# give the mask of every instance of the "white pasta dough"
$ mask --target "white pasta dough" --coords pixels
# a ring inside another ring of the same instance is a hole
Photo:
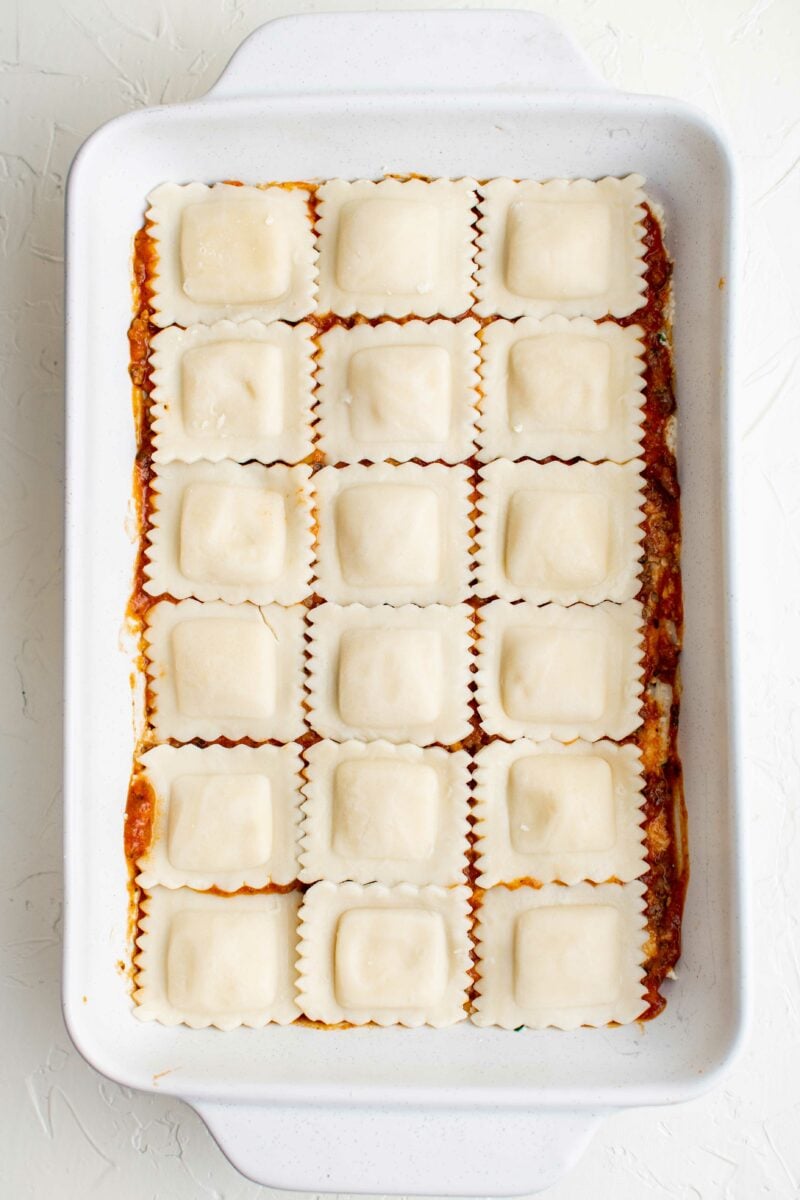
[[[642,178],[597,180],[332,179],[315,184],[162,184],[150,194],[146,220],[152,247],[141,315],[155,326],[146,369],[136,376],[146,431],[139,448],[144,531],[136,584],[142,591],[147,723],[135,757],[134,784],[151,803],[133,866],[142,899],[134,998],[139,1018],[201,1029],[309,1022],[348,1025],[569,1029],[635,1021],[645,1007],[645,773],[636,734],[643,712],[643,542],[657,480],[644,430],[645,348],[652,365],[653,322],[633,323],[648,298]]]

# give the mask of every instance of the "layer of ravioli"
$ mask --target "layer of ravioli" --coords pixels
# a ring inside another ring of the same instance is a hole
[[[145,518],[134,612],[142,615],[148,728],[137,754],[126,835],[141,897],[135,1000],[140,1018],[224,1029],[308,1020],[324,1025],[558,1027],[630,1022],[663,1006],[658,984],[676,957],[684,883],[675,734],[680,631],[679,536],[671,396],[669,264],[638,176],[621,179],[551,181],[396,178],[299,184],[162,184],[149,198],[144,293],[131,344],[143,347],[132,374],[146,397],[139,457]],[[647,923],[646,871],[658,886],[664,921]]]

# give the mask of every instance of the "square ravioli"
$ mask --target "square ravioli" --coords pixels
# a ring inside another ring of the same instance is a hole
[[[257,463],[214,462],[174,463],[158,468],[150,486],[156,501],[151,511],[144,590],[152,595],[171,595],[176,599],[223,600],[229,604],[240,604],[247,599],[255,604],[296,604],[311,593],[313,550],[311,467],[262,467]]]
[[[498,319],[483,329],[481,354],[482,398],[479,417],[478,456],[484,462],[501,456],[510,459],[582,458],[593,463],[605,459],[622,463],[638,456],[642,438],[644,374],[642,330],[636,325],[624,328],[613,323],[551,316],[545,319],[526,318],[513,322]]]
[[[476,198],[474,181],[437,179],[429,182],[420,179],[402,180],[388,178],[377,182],[332,180],[318,187],[319,281],[317,312],[346,316],[359,313],[367,317],[386,316],[455,317],[465,313],[472,305],[473,208]]]
[[[485,732],[506,738],[527,737],[540,742],[551,738],[565,742],[580,738],[593,742],[605,737],[620,740],[639,728],[642,697],[642,606],[633,600],[618,605],[606,602],[591,608],[580,604],[567,609],[551,604],[543,607],[495,601],[480,609],[477,684],[478,709]]]
[[[137,1017],[170,1026],[183,1023],[193,1028],[216,1027],[227,1031],[242,1025],[258,1028],[270,1023],[288,1024],[301,1015],[296,1000],[297,925],[300,893],[218,896],[185,888],[172,890],[160,887],[145,895],[137,945],[134,999]]]
[[[137,885],[147,889],[159,885],[171,888],[186,886],[201,891],[213,888],[232,893],[244,887],[262,888],[272,884],[287,885],[298,877],[300,810],[300,755],[296,746],[175,747],[161,744],[143,754],[138,761],[139,776],[154,794],[154,816],[151,843],[138,862]]]
[[[150,516],[144,589],[151,595],[169,595],[178,599],[221,600],[233,605],[247,601],[257,604],[279,603],[287,606],[302,601],[311,593],[313,549],[311,467],[224,463],[173,463],[158,468],[150,486],[155,500]]]
[[[568,606],[578,601],[593,604],[606,600],[621,602],[633,598],[640,589],[644,481],[641,472],[644,463],[638,460],[621,466],[614,463],[512,463],[501,459],[485,466],[480,472],[477,531],[477,592],[479,596],[529,601],[534,604],[553,602]]]
[[[184,185],[164,183],[149,195],[148,231],[157,249],[157,270],[151,281],[152,320],[157,326],[207,324],[220,320],[296,321],[314,311],[316,260],[308,189],[276,186],[256,187],[217,183],[210,187],[200,183]]]
[[[237,324],[227,321],[187,328],[171,327],[158,332],[151,342],[153,459],[157,463],[231,460],[297,463],[312,454],[311,417],[313,382],[313,326],[276,322],[268,325],[252,320]]]
[[[300,1004],[306,1017],[329,1024],[339,1023],[444,1027],[465,1019],[471,961],[469,947],[469,889],[461,885],[447,889],[434,886],[419,888],[406,884],[391,888],[376,883],[363,887],[351,882],[340,885],[322,881],[309,888],[302,905],[299,974]]]
[[[321,351],[317,393],[318,432],[320,447],[330,463],[414,459],[455,463],[470,457],[474,452],[478,373],[478,324],[472,319],[449,321],[361,324],[348,329],[337,326],[325,331],[320,338]]]
[[[312,729],[323,737],[341,741],[353,738],[368,741],[379,739],[425,746],[437,743],[450,746],[467,736],[470,730],[471,611],[467,605],[418,607],[409,605],[396,608],[386,605],[367,608],[357,604],[344,607],[324,603],[310,612],[311,656],[308,668],[309,719]]]
[[[421,465],[410,463],[399,465],[380,464],[322,468],[314,477],[317,507],[317,591],[324,599],[341,604],[411,604],[457,603],[467,598],[470,589],[471,503],[471,474],[467,466]]]
[[[469,786],[467,754],[461,750],[452,754],[438,747],[426,749],[380,741],[367,744],[355,741],[338,744],[323,740],[306,751],[307,763],[300,879],[307,883],[325,879],[333,882],[437,884],[447,886],[464,882],[467,847]]]
[[[626,317],[642,306],[646,289],[643,234],[644,201],[642,176],[631,175],[623,179],[529,181],[494,179],[480,186],[477,312],[481,315],[545,317],[552,313],[597,318],[608,315]]]
[[[640,877],[647,868],[644,851],[641,753],[637,747],[601,741],[590,744],[579,740],[566,745],[552,741],[536,743],[523,740],[509,744],[498,740],[482,748],[476,757],[474,814],[479,883],[483,888],[524,879],[536,883],[574,884],[582,880],[600,883],[613,878],[626,882]]]
[[[582,1025],[601,1026],[613,1022],[624,1024],[636,1020],[645,1009],[644,948],[647,938],[643,886],[639,881],[626,884],[606,883],[595,886],[583,882],[570,888],[553,884],[542,887],[492,888],[484,894],[477,917],[478,984],[473,1023],[484,1026],[574,1029]]]
[[[147,611],[145,636],[151,725],[157,739],[187,742],[197,738],[212,742],[217,738],[292,741],[304,732],[302,689],[305,609],[300,605],[289,608],[186,600],[176,603],[161,601]]]

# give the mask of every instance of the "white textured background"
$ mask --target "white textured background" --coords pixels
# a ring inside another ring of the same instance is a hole
[[[65,175],[76,148],[97,125],[128,109],[197,97],[213,82],[245,34],[272,16],[343,5],[238,0],[0,0],[0,716],[0,1031],[0,1194],[4,1199],[249,1200],[270,1195],[236,1174],[190,1109],[167,1097],[138,1095],[102,1079],[77,1056],[64,1031],[59,1006],[61,906],[60,735],[61,731],[62,213]],[[740,598],[747,638],[744,676],[746,779],[755,927],[755,1022],[747,1051],[723,1085],[706,1098],[682,1107],[622,1114],[606,1123],[578,1167],[547,1199],[795,1200],[800,1194],[800,840],[798,836],[800,705],[800,273],[800,3],[788,0],[543,0],[536,7],[558,18],[611,82],[625,88],[679,96],[702,107],[729,128],[741,160],[745,225],[741,272],[741,412],[739,444],[745,468],[740,507],[745,589]]]

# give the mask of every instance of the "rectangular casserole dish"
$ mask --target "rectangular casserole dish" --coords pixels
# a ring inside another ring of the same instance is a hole
[[[744,937],[735,719],[735,641],[730,600],[729,447],[734,200],[731,157],[707,120],[673,101],[617,93],[599,82],[556,28],[535,13],[414,12],[288,18],[264,27],[247,40],[207,99],[192,104],[136,112],[106,125],[87,142],[73,165],[68,194],[67,659],[65,706],[66,896],[64,1008],[72,1038],[92,1065],[125,1085],[177,1095],[194,1104],[235,1164],[261,1183],[294,1189],[484,1195],[528,1192],[552,1183],[579,1151],[603,1110],[686,1099],[708,1086],[730,1060],[741,1038],[745,1004]],[[684,533],[683,562],[686,615],[681,733],[692,869],[678,979],[663,1015],[641,1027],[518,1034],[463,1025],[448,1031],[365,1028],[321,1031],[297,1026],[227,1033],[170,1029],[134,1020],[130,995],[130,927],[122,830],[126,788],[140,714],[128,706],[136,644],[123,625],[136,548],[130,472],[135,446],[127,371],[132,235],[141,223],[144,195],[161,180],[369,178],[391,171],[444,176],[593,177],[641,172],[665,213],[677,298],[675,337]]]

